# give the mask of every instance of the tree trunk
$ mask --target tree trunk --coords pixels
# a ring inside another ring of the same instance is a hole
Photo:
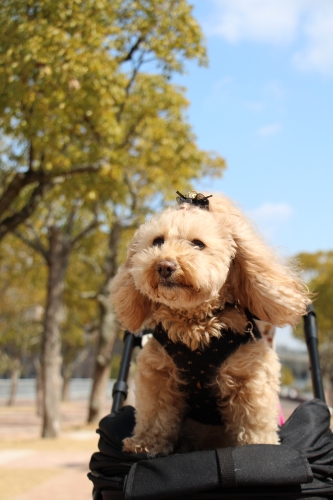
[[[89,354],[89,348],[84,348],[72,361],[68,361],[68,350],[66,356],[66,351],[63,350],[63,373],[62,396],[62,401],[70,401],[70,382],[73,376],[73,374],[77,366],[85,360]]]
[[[36,358],[34,360],[34,365],[36,373],[36,412],[37,416],[42,417],[43,413],[43,394],[42,373],[40,359]]]
[[[11,386],[10,393],[7,405],[9,406],[13,406],[15,402],[17,391],[18,380],[21,372],[21,362],[19,358],[15,358],[13,364],[13,366],[11,372]]]
[[[65,372],[64,373],[63,377],[62,392],[62,401],[64,402],[68,402],[70,399],[70,389],[71,373]]]
[[[120,331],[120,327],[116,321],[109,297],[99,298],[100,308],[100,323],[97,343],[93,382],[89,407],[88,422],[97,422],[102,418],[105,405],[106,387],[110,376],[111,364],[111,357],[114,344]]]
[[[103,415],[107,383],[110,376],[111,361],[111,357],[114,344],[120,332],[120,327],[116,321],[114,312],[110,300],[110,295],[112,280],[115,275],[117,267],[117,257],[119,240],[121,229],[121,225],[120,221],[116,221],[110,233],[109,244],[109,251],[106,260],[106,281],[97,298],[99,303],[100,311],[100,315],[98,333],[96,344],[95,361],[93,383],[90,398],[88,417],[87,422],[98,422]]]
[[[41,360],[42,368],[43,394],[43,414],[42,437],[57,437],[60,430],[60,403],[61,381],[61,348],[60,329],[63,311],[63,295],[65,278],[72,246],[69,236],[54,226],[50,228],[49,239],[48,268],[48,281],[47,300],[45,312],[44,327],[42,339],[42,356]]]

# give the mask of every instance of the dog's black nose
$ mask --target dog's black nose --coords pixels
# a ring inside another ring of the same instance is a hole
[[[157,268],[158,273],[165,278],[169,277],[175,272],[177,267],[175,262],[167,260],[163,260],[158,263]]]

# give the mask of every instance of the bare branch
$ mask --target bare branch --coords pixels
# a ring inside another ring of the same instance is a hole
[[[86,236],[91,231],[97,227],[98,227],[99,223],[100,222],[96,219],[83,230],[74,238],[73,239],[71,243],[73,246],[80,240]]]
[[[34,183],[39,183],[33,191],[28,201],[22,209],[12,215],[7,217],[0,222],[0,241],[5,235],[14,230],[23,222],[30,217],[38,205],[40,201],[51,187],[58,182],[62,182],[73,175],[96,172],[100,169],[100,165],[90,165],[83,167],[78,167],[66,172],[59,171],[48,174],[41,170],[37,171],[29,171],[22,173],[16,173],[14,177],[0,198],[0,213],[4,213],[10,206],[13,201],[19,196],[21,191],[27,186]]]
[[[132,46],[126,56],[125,56],[119,60],[119,62],[120,64],[125,62],[131,60],[133,55],[139,48],[140,44],[144,41],[145,37],[141,35],[137,40]]]
[[[100,137],[100,136],[91,122],[91,121],[88,116],[85,115],[84,117],[84,121],[88,126],[89,128],[92,132],[94,136],[97,143],[100,143],[101,138]]]
[[[77,212],[77,208],[74,203],[71,209],[68,218],[68,220],[65,231],[68,236],[70,236],[72,232],[74,223],[74,219]]]
[[[40,201],[46,193],[46,191],[50,189],[52,183],[42,183],[37,186],[32,193],[28,201],[21,210],[17,212],[13,215],[6,218],[0,222],[0,241],[4,236],[10,232],[12,232],[33,213]]]
[[[132,214],[134,213],[137,205],[137,194],[134,189],[126,173],[124,173],[124,181],[128,188],[131,198],[131,205],[130,210]]]
[[[128,98],[130,90],[133,84],[138,73],[143,62],[144,54],[144,52],[142,52],[139,59],[138,63],[134,66],[132,74],[125,89],[125,98],[121,104],[119,110],[117,114],[117,122],[120,123],[122,114],[124,110],[125,106],[127,97]]]
[[[33,167],[34,153],[32,142],[30,142],[29,153],[29,159],[28,164],[29,172],[31,172],[33,171]]]
[[[74,175],[86,173],[93,173],[98,171],[102,167],[99,165],[86,165],[88,166],[83,166],[71,169],[72,170],[62,172],[62,171],[55,172],[51,175],[53,179],[62,178],[66,179]]]
[[[79,294],[79,297],[83,299],[96,299],[97,297],[97,293],[92,291],[88,292],[83,292]]]
[[[83,255],[81,255],[80,258],[81,261],[88,266],[90,266],[96,275],[98,275],[102,274],[102,268],[96,260],[95,258],[91,258],[87,256]]]
[[[36,251],[43,256],[47,263],[49,262],[49,253],[42,244],[40,240],[39,239],[33,240],[30,239],[18,231],[14,229],[13,234],[16,236],[27,245],[31,248]]]
[[[143,113],[139,116],[137,120],[130,128],[127,133],[125,138],[122,142],[116,149],[118,150],[123,148],[127,146],[129,142],[132,135],[134,135],[135,132],[137,127],[138,127],[145,117],[145,114]]]
[[[9,184],[2,195],[0,201],[0,213],[4,213],[9,207],[12,202],[19,194],[23,188],[29,185],[37,182],[45,184],[50,181],[48,177],[43,171],[39,171],[33,172],[28,171],[26,172],[20,172],[16,173],[14,177]]]
[[[42,245],[41,241],[37,232],[33,224],[32,224],[29,220],[25,222],[25,225],[30,231],[33,235],[34,236],[34,240],[39,241],[41,245]]]
[[[98,171],[101,167],[98,165],[88,165],[79,167],[78,167],[68,171],[55,171],[48,173],[42,170],[35,171],[17,172],[1,196],[0,201],[0,213],[4,213],[9,207],[12,202],[19,194],[23,188],[31,184],[38,183],[46,184],[54,181],[56,182],[58,178],[68,178],[74,175],[85,173],[90,173]]]

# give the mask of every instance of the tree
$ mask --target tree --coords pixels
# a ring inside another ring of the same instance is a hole
[[[43,393],[43,418],[42,437],[57,437],[60,429],[60,415],[61,367],[62,363],[61,354],[61,325],[64,320],[64,305],[63,298],[66,276],[70,258],[73,250],[90,231],[97,227],[98,223],[96,216],[93,212],[87,212],[84,221],[78,217],[78,210],[82,208],[80,201],[74,200],[67,201],[66,197],[62,195],[62,200],[45,205],[45,216],[39,218],[40,231],[30,222],[26,227],[24,232],[14,231],[20,239],[44,258],[47,268],[47,289],[42,337],[41,358]]]
[[[294,375],[291,369],[287,366],[286,365],[282,365],[281,370],[281,385],[284,386],[292,386],[292,385],[294,382]]]
[[[24,363],[30,362],[37,353],[41,338],[41,322],[43,310],[42,305],[44,301],[45,278],[42,262],[34,254],[11,235],[0,249],[0,270],[2,281],[0,292],[1,311],[0,316],[0,332],[1,364],[7,367],[3,370],[10,374],[12,383],[8,404],[12,405],[15,401],[17,383]]]
[[[107,245],[107,233],[98,229],[88,235],[81,243],[79,248],[74,251],[69,268],[64,291],[65,317],[61,331],[63,387],[62,398],[66,401],[69,397],[69,384],[76,367],[85,360],[92,350],[97,330],[97,305],[96,301],[87,300],[87,287],[98,289],[103,277],[102,263],[105,256]]]
[[[191,7],[183,0],[101,0],[97,2],[81,0],[70,0],[60,9],[56,0],[34,0],[28,4],[15,0],[3,0],[0,10],[0,130],[6,138],[1,175],[0,210],[0,239],[12,231],[32,214],[48,190],[57,183],[81,173],[103,172],[103,165],[107,166],[109,180],[114,182],[113,189],[115,193],[119,171],[112,164],[114,153],[122,133],[119,123],[132,86],[144,63],[157,64],[166,79],[174,71],[182,70],[184,59],[198,58],[203,63],[205,55],[199,27],[191,15]]]
[[[225,166],[222,158],[199,150],[185,115],[188,104],[184,96],[184,90],[171,83],[172,73],[183,70],[186,60],[195,59],[201,64],[205,63],[205,50],[200,29],[191,12],[191,8],[185,0],[101,0],[97,2],[82,0],[70,0],[60,9],[56,0],[35,0],[27,6],[18,0],[4,0],[0,12],[0,53],[4,63],[0,69],[0,126],[5,138],[1,172],[2,188],[0,195],[0,238],[14,230],[37,209],[41,212],[47,200],[65,197],[69,213],[47,230],[48,241],[42,228],[20,229],[21,237],[43,255],[49,266],[48,296],[52,301],[46,305],[43,339],[44,371],[59,376],[60,362],[60,316],[63,290],[74,236],[69,231],[73,202],[98,201],[99,220],[108,227],[110,238],[114,238],[120,220],[123,231],[133,230],[152,205],[156,206],[180,185],[184,188],[199,176],[221,173]],[[105,284],[97,295],[100,306],[100,333],[104,324],[116,334],[116,328],[107,298],[111,279],[116,271],[119,243],[111,245],[115,265],[107,268]],[[56,387],[54,382],[44,384],[51,410],[44,413],[44,420],[50,414],[56,420],[57,409],[51,406],[55,401],[48,388]],[[56,435],[58,426],[49,424],[50,431],[43,430],[44,435]],[[108,355],[103,369],[108,371]],[[109,353],[113,341],[107,341]]]
[[[330,397],[332,398],[333,390],[333,308],[333,251],[325,252],[321,251],[313,254],[305,253],[298,254],[297,258],[301,266],[305,271],[305,279],[310,289],[314,294],[314,305],[317,317],[320,355],[323,374],[330,392]],[[296,334],[300,335],[297,329]],[[333,405],[333,398],[331,402]]]

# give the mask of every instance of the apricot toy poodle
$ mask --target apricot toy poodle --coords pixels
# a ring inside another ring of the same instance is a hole
[[[135,332],[144,325],[154,328],[154,333],[138,356],[136,382],[136,424],[133,436],[124,440],[124,450],[133,453],[143,452],[166,455],[174,451],[192,451],[247,444],[278,444],[278,402],[280,367],[277,355],[260,336],[254,318],[280,326],[297,323],[310,301],[307,290],[294,269],[282,262],[264,242],[242,212],[227,197],[220,195],[207,196],[190,191],[186,196],[179,193],[178,206],[169,208],[154,216],[137,230],[129,247],[126,261],[114,279],[112,297],[117,317],[125,329]]]

